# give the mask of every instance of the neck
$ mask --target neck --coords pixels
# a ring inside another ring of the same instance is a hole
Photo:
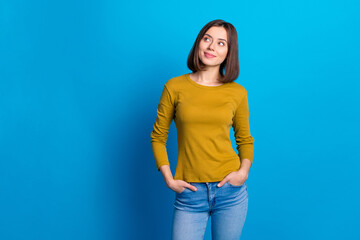
[[[224,84],[220,81],[219,80],[221,76],[219,72],[219,68],[210,68],[212,69],[201,71],[200,71],[193,73],[193,77],[194,76],[196,81],[203,84],[209,85],[213,85]]]

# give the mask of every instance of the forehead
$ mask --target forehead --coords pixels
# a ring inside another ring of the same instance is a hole
[[[211,28],[207,30],[205,34],[208,34],[212,37],[216,39],[221,38],[227,40],[228,40],[227,37],[227,32],[224,27],[220,27],[215,26],[211,27]]]

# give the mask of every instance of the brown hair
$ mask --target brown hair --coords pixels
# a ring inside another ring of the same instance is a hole
[[[204,26],[199,33],[195,41],[188,56],[187,63],[188,68],[194,72],[204,70],[206,66],[200,60],[198,56],[199,50],[199,44],[207,30],[214,26],[224,27],[227,32],[228,42],[228,51],[227,56],[224,61],[220,64],[220,68],[219,70],[221,77],[220,81],[224,83],[231,82],[237,79],[239,72],[238,46],[237,32],[235,28],[232,24],[220,19],[215,20],[211,21]],[[225,75],[223,72],[225,68]]]

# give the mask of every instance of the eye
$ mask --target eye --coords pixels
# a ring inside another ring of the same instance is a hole
[[[221,42],[218,43],[224,44],[221,46],[225,46],[225,43]]]
[[[208,37],[204,37],[205,42],[207,38],[208,40],[209,38]]]

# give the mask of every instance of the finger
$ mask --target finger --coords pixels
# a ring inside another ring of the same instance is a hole
[[[217,184],[218,187],[222,187],[224,183],[225,184],[227,181],[227,179],[225,178]]]
[[[194,186],[190,184],[187,184],[187,187],[192,190],[195,191],[198,189]]]

